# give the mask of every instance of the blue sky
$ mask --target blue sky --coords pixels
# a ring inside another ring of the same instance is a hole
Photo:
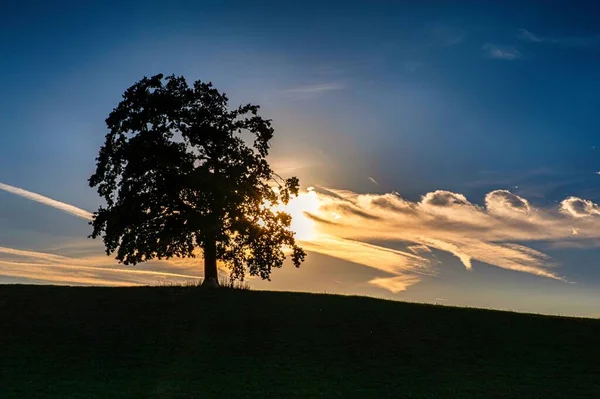
[[[273,118],[276,130],[271,162],[281,173],[299,176],[303,187],[315,186],[314,194],[305,193],[314,214],[343,216],[339,230],[313,226],[323,234],[360,243],[353,253],[338,240],[326,249],[307,242],[310,255],[302,269],[285,268],[274,274],[272,283],[251,282],[258,288],[357,293],[398,299],[554,313],[600,316],[600,272],[597,266],[600,224],[596,203],[600,202],[600,141],[597,136],[600,126],[600,30],[595,17],[600,10],[590,2],[401,2],[397,1],[363,2],[169,2],[61,2],[61,6],[8,1],[0,8],[0,70],[4,78],[0,107],[0,182],[13,188],[0,190],[0,282],[127,283],[151,282],[163,273],[199,276],[201,268],[192,262],[159,263],[135,267],[148,273],[115,272],[111,259],[103,257],[101,244],[85,239],[90,232],[85,218],[29,199],[16,187],[92,212],[101,202],[86,184],[105,133],[104,119],[120,99],[121,92],[143,76],[161,72],[212,81],[236,103],[261,103],[265,116]],[[393,191],[414,214],[412,219],[374,207]],[[356,220],[356,212],[345,215],[331,189],[352,200],[355,208],[372,216],[370,220]]]

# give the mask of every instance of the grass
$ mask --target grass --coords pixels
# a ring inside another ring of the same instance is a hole
[[[111,288],[32,286],[0,286],[0,398],[436,398],[600,398],[600,320],[555,317],[404,303],[357,297],[236,290],[205,290],[194,287],[157,287]]]
[[[241,290],[251,290],[250,284],[246,281],[241,281],[233,279],[226,275],[219,275],[218,283],[221,288]],[[182,283],[180,282],[172,282],[167,280],[163,281],[160,281],[156,284],[151,286],[160,287],[173,287],[177,289],[182,287],[191,288],[191,287],[198,288],[202,287],[203,279],[190,279]]]

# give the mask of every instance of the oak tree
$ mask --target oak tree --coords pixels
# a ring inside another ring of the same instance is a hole
[[[205,283],[218,284],[217,260],[230,267],[232,279],[243,280],[247,273],[269,280],[272,269],[281,267],[288,253],[297,268],[304,259],[306,254],[297,244],[290,228],[291,216],[277,208],[299,194],[298,178],[280,178],[266,160],[274,132],[271,121],[258,115],[259,106],[249,104],[230,109],[227,96],[208,83],[197,81],[190,87],[184,78],[159,74],[139,81],[125,91],[122,100],[106,119],[108,134],[96,160],[96,170],[88,182],[106,202],[94,213],[92,238],[102,237],[108,254],[115,254],[118,261],[127,264],[174,257],[195,257],[198,247],[203,253]]]

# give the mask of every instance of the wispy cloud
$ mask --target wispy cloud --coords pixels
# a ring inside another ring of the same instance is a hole
[[[600,49],[600,34],[596,34],[587,36],[543,36],[535,34],[525,29],[520,29],[518,36],[521,40],[532,43],[544,43],[562,46],[596,51],[596,50]]]
[[[270,163],[272,167],[278,174],[283,175],[287,175],[296,173],[301,170],[318,165],[317,162],[305,159],[298,160],[288,156],[286,157],[271,157]]]
[[[156,279],[185,280],[198,278],[200,269],[188,260],[176,259],[151,262],[132,268],[120,267],[114,259],[102,254],[102,245],[92,245],[96,242],[89,240],[54,248],[49,252],[41,252],[0,246],[0,276],[7,276],[63,284],[125,285],[155,283]],[[0,183],[0,190],[28,199],[78,217],[85,220],[92,220],[92,214],[84,209],[17,187]],[[74,253],[78,255],[73,257],[56,253]]]
[[[301,240],[301,244],[306,250],[355,263],[378,270],[394,277],[381,277],[368,282],[383,287],[395,293],[406,290],[410,286],[415,284],[422,280],[424,276],[431,276],[435,274],[431,267],[432,260],[411,253],[370,244],[359,241],[341,238],[326,234],[320,234],[308,240]]]
[[[521,52],[517,50],[514,46],[503,46],[487,43],[482,47],[484,54],[487,58],[512,61],[521,58],[522,56]]]
[[[345,88],[345,85],[338,83],[324,83],[326,84],[313,85],[293,88],[284,90],[283,93],[292,96],[305,99],[314,97],[328,92],[342,90]]]
[[[472,204],[465,195],[442,190],[427,193],[418,201],[405,200],[398,193],[378,194],[361,194],[347,190],[320,188],[310,189],[291,201],[285,208],[294,216],[292,228],[299,233],[297,237],[305,249],[379,270],[384,275],[368,282],[393,292],[403,291],[428,276],[436,276],[441,265],[432,250],[447,252],[454,255],[470,271],[476,261],[509,270],[557,280],[566,280],[556,269],[557,264],[546,254],[522,243],[543,242],[553,244],[573,243],[577,246],[600,246],[600,207],[591,201],[575,197],[566,198],[555,208],[536,208],[526,199],[506,190],[494,190],[487,194],[483,205]],[[0,247],[0,275],[49,281],[85,284],[140,284],[159,277],[181,279],[197,278],[195,262],[183,259],[176,259],[165,262],[153,262],[134,269],[119,267],[114,260],[95,252],[74,257],[56,254],[62,250],[55,248],[52,253]],[[78,208],[8,185],[11,192],[86,219],[91,215]]]
[[[518,37],[523,40],[531,42],[538,43],[543,42],[548,40],[547,38],[543,38],[534,34],[529,31],[525,29],[521,29],[520,28]]]
[[[128,268],[118,267],[115,261],[107,256],[95,255],[79,258],[68,257],[51,253],[4,247],[0,247],[0,275],[37,280],[41,280],[54,283],[69,284],[120,285],[151,284],[160,279],[167,279],[177,281],[197,279],[199,274],[186,273],[184,269],[173,268],[168,263],[158,264],[147,264],[134,268]]]
[[[54,208],[87,220],[92,220],[92,213],[74,206],[27,190],[2,183],[0,183],[0,190],[2,190],[28,199]]]
[[[393,293],[397,293],[405,290],[412,285],[418,283],[421,279],[417,276],[411,276],[401,275],[403,276],[380,278],[376,278],[369,281],[369,283],[387,290]]]
[[[535,242],[554,243],[575,242],[579,246],[600,246],[600,207],[590,201],[575,197],[566,198],[558,206],[550,208],[536,208],[526,199],[506,190],[491,191],[485,197],[484,205],[474,205],[462,194],[440,190],[424,194],[420,201],[408,201],[396,193],[384,194],[361,194],[350,191],[318,188],[310,193],[317,205],[308,214],[316,233],[309,236],[302,244],[309,250],[375,268],[388,275],[370,282],[375,285],[396,292],[406,289],[429,275],[435,276],[440,264],[431,249],[454,254],[468,270],[475,268],[474,260],[509,270],[556,280],[567,280],[555,269],[558,265],[547,254],[522,244]],[[403,245],[406,251],[392,249],[384,245],[367,244],[374,241],[388,243],[393,246]]]
[[[374,178],[369,176],[368,178],[369,180],[370,181],[377,186],[381,186],[380,185]]]
[[[430,24],[427,28],[432,38],[438,43],[444,46],[454,46],[459,44],[463,42],[466,37],[466,31],[459,27],[442,24]]]
[[[583,199],[576,197],[570,197],[561,202],[560,209],[563,212],[575,218],[585,218],[591,216],[595,216],[600,215],[600,207],[596,204],[591,201]]]

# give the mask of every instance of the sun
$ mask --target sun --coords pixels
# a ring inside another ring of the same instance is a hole
[[[281,205],[276,208],[290,214],[292,217],[291,230],[295,232],[295,236],[298,241],[309,241],[316,240],[319,235],[319,233],[316,227],[316,223],[307,216],[306,212],[316,214],[319,210],[319,200],[316,193],[313,190],[311,186],[305,191],[301,192],[298,196],[291,199],[287,205]]]

